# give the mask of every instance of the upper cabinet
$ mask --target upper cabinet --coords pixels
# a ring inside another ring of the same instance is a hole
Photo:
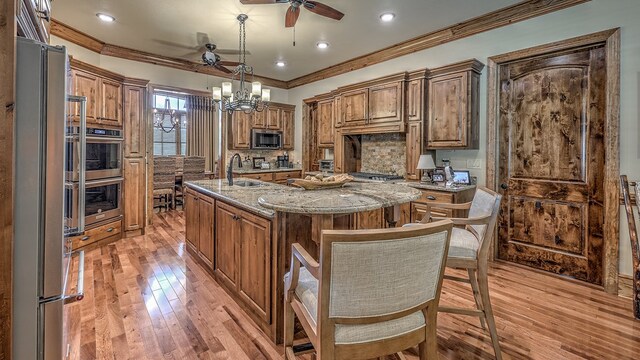
[[[123,124],[123,83],[126,79],[121,76],[79,61],[71,59],[71,67],[70,92],[72,95],[83,96],[87,97],[86,110],[87,125],[111,128],[122,128]],[[69,113],[74,123],[79,122],[80,112],[80,108],[79,104],[75,103],[69,106]]]
[[[343,127],[343,134],[363,134],[370,133],[403,132],[405,128],[405,92],[406,72],[370,81],[340,88],[335,91],[337,95],[333,100],[339,107],[334,121],[337,127]]]
[[[431,70],[428,82],[428,116],[426,124],[426,149],[478,149],[479,143],[479,86],[480,74],[484,65],[476,60],[471,60]]]
[[[410,79],[407,83],[406,97],[407,121],[419,121],[424,120],[424,116],[425,108],[424,104],[425,100],[425,82],[424,75],[425,71],[421,71],[423,77],[415,79]]]
[[[228,116],[228,150],[235,150],[250,149],[251,145],[251,133],[252,129],[265,129],[282,132],[282,150],[293,150],[295,132],[294,128],[295,114],[295,106],[284,104],[275,103],[271,102],[267,108],[260,112],[255,112],[251,114],[246,114],[243,112],[235,112],[230,116]]]
[[[318,137],[318,147],[332,147],[334,144],[334,99],[326,99],[318,102],[318,108],[317,112],[318,120],[318,129],[317,133]]]

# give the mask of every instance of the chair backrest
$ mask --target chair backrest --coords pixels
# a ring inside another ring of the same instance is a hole
[[[341,231],[337,230],[323,231],[322,235],[320,260],[322,271],[320,282],[319,311],[318,317],[321,321],[331,319],[332,323],[352,322],[355,317],[362,323],[373,323],[398,318],[425,308],[435,300],[437,307],[452,228],[451,220],[444,220],[434,223],[403,228],[372,230]]]
[[[154,157],[154,167],[153,182],[154,190],[163,189],[172,189],[175,185],[176,160],[175,157]]]
[[[202,180],[206,178],[205,173],[205,158],[196,156],[191,156],[184,158],[183,177],[183,181],[187,181]]]
[[[626,212],[629,231],[629,236],[632,252],[633,278],[640,278],[640,243],[638,237],[637,225],[631,198],[630,184],[626,175],[620,175],[622,193]],[[637,282],[634,282],[633,295],[633,314],[636,319],[640,320],[640,287]],[[637,205],[640,200],[640,185],[637,181],[635,184],[635,194],[636,212],[640,212],[640,207]]]
[[[183,172],[184,166],[184,161],[185,157],[183,156],[175,156],[176,162],[176,172],[181,173],[179,172]]]
[[[494,237],[497,220],[500,211],[501,195],[485,187],[478,187],[474,196],[469,212],[468,217],[483,217],[490,216],[489,222],[485,225],[467,225],[467,229],[476,235],[479,240],[478,255],[478,259],[484,261],[488,261],[488,254],[491,241]]]

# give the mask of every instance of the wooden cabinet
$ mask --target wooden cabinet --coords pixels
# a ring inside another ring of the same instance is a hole
[[[243,300],[243,304],[251,310],[254,315],[267,322],[271,322],[271,221],[218,201],[216,205],[215,250],[215,276],[231,291],[237,295]]]
[[[386,227],[386,223],[384,217],[384,209],[378,209],[376,210],[356,213],[353,215],[355,218],[355,229],[380,229]]]
[[[261,111],[263,112],[257,112],[253,114],[252,119],[252,128],[259,129],[266,129],[267,125],[266,121],[267,115],[266,111]]]
[[[266,127],[271,130],[281,130],[281,128],[280,109],[276,107],[269,107],[266,111]]]
[[[333,107],[334,111],[333,120],[334,124],[334,128],[338,128],[342,127],[343,123],[343,117],[342,117],[340,112],[342,108],[341,107],[341,96],[335,96],[333,100],[334,102]]]
[[[318,118],[318,147],[332,147],[334,144],[334,102],[332,98],[327,100],[319,101],[318,104],[317,116]]]
[[[122,220],[111,222],[86,230],[84,234],[76,236],[71,238],[72,249],[75,250],[91,245],[100,243],[104,243],[103,239],[107,242],[119,239],[122,233]]]
[[[425,214],[427,209],[427,204],[432,203],[451,203],[456,204],[469,202],[472,200],[475,193],[475,188],[470,188],[456,192],[452,192],[433,190],[421,190],[422,193],[419,199],[411,203],[411,222],[419,222]],[[435,207],[431,207],[431,212],[432,216],[443,217],[466,217],[466,210],[453,210]]]
[[[71,74],[71,94],[73,95],[86,97],[86,116],[87,124],[98,124],[98,93],[100,81],[99,77],[90,73],[78,70],[72,69]],[[71,103],[69,110],[69,113],[73,122],[79,123],[80,119],[80,107],[79,103]]]
[[[414,79],[407,82],[406,98],[407,120],[410,121],[420,121],[424,119],[424,98],[425,90],[424,92],[425,80],[423,79]]]
[[[394,82],[392,83],[369,87],[368,103],[369,109],[368,114],[369,116],[368,123],[373,125],[380,124],[403,122],[403,116],[404,82]]]
[[[184,197],[185,225],[185,238],[188,248],[202,260],[209,269],[213,270],[214,252],[214,232],[213,230],[215,222],[215,199],[189,190],[187,190]]]
[[[146,156],[146,123],[144,115],[144,109],[146,89],[142,87],[126,85],[124,89],[124,157],[142,157]]]
[[[273,182],[281,184],[287,184],[288,179],[294,179],[299,178],[303,175],[301,170],[294,170],[290,171],[269,172],[247,173],[233,173],[234,178],[240,177],[264,181],[269,182]]]
[[[420,180],[420,170],[416,170],[419,159],[422,153],[423,133],[422,129],[423,123],[419,121],[414,122],[410,122],[407,124],[406,143],[406,171],[405,178],[411,180]]]
[[[98,108],[99,113],[98,124],[119,127],[122,127],[122,118],[121,114],[122,110],[122,83],[104,78],[100,78],[100,86]]]
[[[146,169],[146,162],[144,158],[125,158],[123,167],[124,173],[124,188],[123,192],[124,216],[124,231],[131,231],[138,230],[145,227],[145,210],[146,188],[146,179],[145,175]]]
[[[429,108],[426,129],[426,148],[431,149],[477,149],[479,145],[479,81],[480,73],[484,65],[476,60],[472,60],[433,70],[429,78],[428,103]]]
[[[369,91],[366,89],[360,89],[347,92],[341,94],[340,108],[341,123],[343,127],[362,126],[366,124],[368,118],[369,102]]]
[[[231,122],[229,128],[229,149],[250,149],[251,124],[252,122],[251,115],[243,112],[234,112],[230,118]]]
[[[341,129],[337,129],[335,135],[334,158],[334,173],[342,173],[345,171],[344,162],[344,143],[345,145],[344,137]]]
[[[282,109],[280,115],[281,113],[282,139],[282,150],[293,150],[295,143],[295,134],[294,127],[295,129],[294,121],[295,123],[294,115],[294,111],[291,109]]]

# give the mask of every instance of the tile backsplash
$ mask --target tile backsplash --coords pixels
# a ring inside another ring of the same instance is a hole
[[[378,134],[362,135],[361,146],[361,172],[369,172],[404,176],[406,172],[406,135],[403,133],[388,133],[386,134]]]

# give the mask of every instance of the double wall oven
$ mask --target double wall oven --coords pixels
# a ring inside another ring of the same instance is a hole
[[[104,221],[112,220],[122,216],[123,154],[123,144],[122,129],[107,129],[87,127],[83,136],[81,127],[73,127],[68,129],[67,148],[65,196],[67,210],[66,225],[71,228],[77,227],[78,223],[82,217],[86,226],[91,227]],[[78,211],[80,203],[84,203],[84,213]],[[84,187],[80,180],[81,174],[84,174]]]

